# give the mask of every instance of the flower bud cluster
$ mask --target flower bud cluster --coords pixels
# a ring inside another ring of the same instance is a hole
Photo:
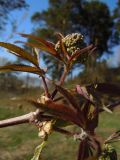
[[[99,157],[99,160],[110,160],[112,158],[110,158],[112,154],[116,153],[115,152],[115,149],[109,144],[104,144],[103,153],[102,151],[102,156]]]
[[[71,33],[73,34],[68,34],[67,36],[62,39],[62,43],[64,44],[65,48],[69,55],[73,54],[80,49],[84,47],[85,47],[84,38],[83,40],[83,35],[79,33]],[[56,51],[60,52],[61,51],[60,46],[60,41],[58,41],[55,46]]]
[[[39,135],[39,137],[44,139],[47,135],[51,133],[52,127],[52,121],[42,121],[44,122],[40,122],[38,125],[39,129],[38,137]],[[36,101],[42,104],[46,104],[46,103],[49,99],[49,98],[45,96],[42,96]]]
[[[39,131],[38,135],[40,138],[44,138],[49,134],[51,133],[52,127],[52,122],[50,121],[45,121],[41,123],[41,126],[39,126]]]

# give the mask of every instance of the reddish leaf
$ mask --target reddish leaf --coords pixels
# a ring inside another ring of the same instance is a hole
[[[88,100],[91,101],[90,97],[87,91],[86,87],[82,87],[79,85],[77,85],[76,88],[77,93],[81,95]]]
[[[37,66],[38,66],[38,62],[36,58],[35,60],[35,57],[30,54],[23,49],[13,44],[2,42],[0,42],[0,46],[1,46],[13,52],[9,52],[24,59],[27,60]]]
[[[57,52],[49,47],[47,47],[43,45],[37,43],[29,42],[16,41],[16,43],[23,43],[27,46],[34,48],[36,48],[51,54],[52,55],[56,58],[60,60],[61,60],[61,58]]]
[[[84,106],[82,110],[83,118],[84,116],[85,129],[89,131],[94,133],[95,128],[98,126],[98,108],[95,106],[89,101],[88,101],[84,103]]]
[[[61,50],[65,56],[69,59],[69,55],[65,48],[64,43],[63,44],[62,40],[64,37],[59,33],[57,33],[58,38],[60,43],[60,46]]]
[[[38,43],[34,43],[26,42],[26,45],[30,45],[29,46],[38,48],[49,53],[57,58],[61,59],[57,52],[56,52],[55,48],[55,44],[54,44],[51,42],[45,40],[39,37],[37,37],[33,35],[27,34],[19,34],[24,37],[29,38],[37,42]]]
[[[78,125],[81,125],[81,123],[80,119],[77,115],[73,110],[74,109],[69,108],[71,107],[63,104],[57,104],[53,102],[48,102],[47,104],[48,108],[50,108],[54,110],[55,111],[57,112],[55,114],[59,116],[60,116],[61,119],[66,120],[67,120],[74,123]]]
[[[70,57],[70,61],[71,61],[78,58],[80,55],[89,51],[93,48],[93,45],[90,45],[84,48],[79,50]]]
[[[89,144],[91,148],[95,151],[95,156],[98,157],[100,156],[102,151],[100,141],[98,141],[96,137],[93,135],[91,136],[89,136]]]
[[[34,101],[29,101],[37,107],[37,108],[41,108],[44,112],[47,112],[57,117],[58,118],[66,121],[66,120],[73,123],[78,125],[81,126],[81,122],[79,118],[78,118],[76,114],[69,106],[61,104],[56,104],[56,103],[51,101],[47,101],[46,104],[42,104],[38,102]]]
[[[51,42],[47,41],[41,38],[34,35],[28,34],[18,33],[23,37],[30,38],[31,39],[42,44],[43,45],[54,48],[56,46]]]
[[[78,111],[79,111],[79,106],[76,101],[76,100],[72,94],[66,89],[60,86],[56,86],[57,90],[67,99],[72,106],[72,107],[75,112]]]
[[[0,67],[0,72],[10,72],[15,71],[28,72],[40,75],[43,75],[45,72],[41,69],[39,67],[39,69],[35,67],[25,65],[21,64],[12,64],[14,65],[9,65]]]

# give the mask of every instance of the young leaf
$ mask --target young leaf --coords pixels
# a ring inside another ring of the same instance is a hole
[[[29,38],[37,42],[43,44],[41,45],[47,46],[53,48],[56,46],[51,42],[45,40],[39,37],[29,34],[26,34],[18,33],[23,37]]]
[[[76,85],[76,92],[82,96],[87,100],[93,104],[94,104],[94,102],[92,94],[89,94],[87,90],[87,87],[81,87],[80,85]]]
[[[43,141],[41,144],[36,147],[34,155],[32,159],[30,160],[41,160],[40,155],[42,151],[42,150],[45,146],[46,145],[46,141]]]
[[[35,35],[25,34],[19,34],[24,37],[29,38],[37,42],[38,43],[33,43],[27,42],[26,45],[30,45],[29,46],[38,48],[49,53],[57,58],[61,59],[57,52],[56,52],[55,48],[55,44],[54,44],[51,42],[45,40],[39,37],[33,36]]]
[[[25,44],[31,47],[37,48],[42,50],[43,51],[44,51],[51,54],[52,55],[56,58],[61,60],[61,58],[57,52],[50,48],[37,43],[33,43],[27,42]]]
[[[93,45],[90,45],[84,48],[79,50],[70,57],[70,61],[73,61],[75,59],[76,60],[80,55],[85,53],[86,52],[90,51],[93,47]]]
[[[60,86],[56,86],[57,90],[67,99],[72,106],[72,107],[75,112],[78,111],[79,111],[79,106],[76,101],[76,100],[72,94],[66,89]]]
[[[64,39],[63,35],[59,34],[61,33],[56,33],[57,36],[59,40],[60,44],[61,51],[63,52],[65,56],[69,59],[69,55],[66,49],[65,48],[64,43],[62,41],[63,37]]]
[[[51,54],[52,55],[56,58],[60,60],[61,60],[61,58],[57,52],[50,48],[40,44],[31,42],[28,42],[16,41],[16,43],[23,43],[27,46],[34,48],[36,48]]]
[[[51,108],[54,112],[55,110],[55,114],[53,115],[55,115],[59,118],[64,120],[67,121],[71,122],[81,127],[83,127],[82,114],[81,116],[77,116],[79,115],[73,111],[74,110],[69,107],[71,106],[61,104],[57,104],[52,102],[53,103],[49,103],[48,106],[48,108]]]
[[[40,75],[43,75],[45,72],[41,69],[39,69],[35,67],[25,65],[21,64],[14,64],[12,65],[8,65],[0,67],[0,72],[11,72],[15,71],[28,72]]]
[[[81,85],[77,85],[76,88],[77,93],[81,95],[88,100],[90,100],[90,97],[88,93],[86,88],[84,87],[79,86]]]
[[[37,66],[38,66],[38,62],[36,58],[35,60],[35,57],[30,54],[23,49],[13,44],[2,42],[0,42],[0,46],[5,48],[13,52],[9,52],[11,53],[26,60],[32,63]]]
[[[58,104],[54,102],[50,101],[46,102],[46,104],[42,104],[36,101],[32,100],[30,100],[30,104],[31,103],[38,108],[40,108],[43,112],[52,114],[53,115],[59,119],[71,122],[80,126],[82,125],[80,118],[81,117],[78,117],[76,113],[68,106],[63,104]]]

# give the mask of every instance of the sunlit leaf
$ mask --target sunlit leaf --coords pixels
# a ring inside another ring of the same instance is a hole
[[[32,63],[37,66],[38,66],[38,62],[36,58],[35,60],[35,56],[34,58],[30,53],[27,52],[23,49],[13,44],[2,42],[0,42],[0,46],[5,48],[11,51],[10,53],[11,53],[26,60]]]
[[[31,39],[42,44],[42,45],[54,48],[56,46],[51,42],[47,41],[41,38],[34,35],[28,34],[18,33],[23,37],[30,38]]]
[[[43,70],[39,68],[39,69],[35,67],[25,65],[21,64],[14,64],[12,65],[8,65],[0,67],[0,72],[11,72],[16,71],[14,72],[19,71],[24,72],[28,72],[40,75],[44,74],[44,71]]]
[[[23,34],[19,34],[24,37],[29,38],[37,42],[37,43],[26,42],[26,45],[30,45],[29,46],[38,48],[49,53],[57,58],[61,59],[57,52],[56,52],[55,48],[55,44],[54,44],[51,42],[45,40],[39,37],[33,36],[35,35]]]
[[[86,88],[87,87],[82,87],[79,85],[77,85],[76,88],[77,93],[84,97],[85,98],[90,101],[92,101],[90,97]]]
[[[56,58],[61,60],[61,58],[58,53],[54,50],[50,48],[40,44],[31,42],[27,42],[15,41],[18,43],[23,43],[27,46],[34,48],[36,48],[51,54],[52,55]]]

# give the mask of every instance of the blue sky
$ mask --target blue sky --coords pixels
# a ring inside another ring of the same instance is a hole
[[[9,17],[10,17],[10,21],[6,27],[4,32],[2,34],[0,38],[0,41],[4,41],[7,42],[5,41],[12,43],[17,40],[21,40],[20,36],[17,35],[18,32],[27,33],[31,33],[33,28],[33,24],[32,24],[30,19],[34,12],[39,11],[41,11],[47,9],[48,5],[48,0],[27,0],[27,2],[29,5],[30,6],[27,10],[15,11],[12,12]],[[100,0],[104,2],[109,6],[111,11],[115,8],[117,0]],[[7,54],[5,50],[1,48],[0,47],[0,52],[2,52],[2,56],[5,57],[6,57],[12,60],[15,60],[15,57],[9,54]],[[11,31],[12,29],[11,27],[11,23],[15,23],[17,25],[17,29],[16,29],[13,34]],[[116,53],[115,56],[112,57],[117,60],[117,56]]]
[[[37,11],[41,11],[45,10],[48,6],[48,0],[27,0],[25,1],[29,4],[29,8],[26,10],[23,9],[19,11],[14,11],[10,13],[9,18],[9,23],[5,26],[5,30],[1,33],[0,40],[1,41],[13,43],[17,40],[21,40],[20,35],[19,37],[17,33],[31,33],[33,28],[33,24],[31,23],[31,19],[30,21],[32,15]],[[0,55],[1,58],[1,56],[5,57],[11,60],[15,60],[15,56],[11,55],[12,54],[7,54],[6,50],[2,48],[0,48],[0,52],[2,52],[2,55]],[[13,34],[12,32],[12,28],[11,24],[14,23],[15,23],[16,26],[17,24],[17,29],[16,29]]]

